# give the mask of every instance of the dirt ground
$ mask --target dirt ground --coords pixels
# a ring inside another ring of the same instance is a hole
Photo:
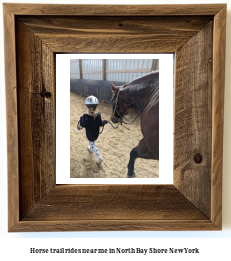
[[[77,124],[81,115],[87,112],[85,104],[86,97],[71,92],[70,95],[70,178],[127,178],[127,163],[128,165],[131,150],[138,145],[138,142],[143,138],[141,131],[139,118],[131,125],[119,125],[119,129],[113,129],[110,124],[105,124],[103,132],[99,136],[95,143],[100,153],[103,158],[103,162],[101,164],[97,164],[97,159],[94,153],[88,152],[87,148],[89,144],[85,133],[85,129],[79,130],[77,128]],[[135,162],[135,168],[136,178],[159,178],[159,161],[142,159],[138,158]],[[102,120],[106,120],[110,121],[111,105],[105,102],[100,101],[100,103],[97,108],[97,111],[101,113]],[[129,122],[138,114],[132,110],[126,117]]]

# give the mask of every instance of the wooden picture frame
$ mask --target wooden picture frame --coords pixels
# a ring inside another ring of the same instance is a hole
[[[190,5],[112,5],[87,5],[11,4],[5,3],[3,7],[4,13],[5,68],[7,114],[8,182],[8,228],[9,232],[38,231],[157,230],[222,230],[222,161],[223,115],[225,55],[226,4]],[[55,53],[175,53],[174,165],[174,185],[56,185],[55,178],[55,105]]]

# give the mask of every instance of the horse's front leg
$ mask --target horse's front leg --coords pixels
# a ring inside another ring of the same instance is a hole
[[[136,177],[135,176],[134,168],[135,160],[138,156],[138,154],[137,147],[136,147],[132,149],[130,153],[130,159],[128,165],[128,172],[127,177],[130,178]]]
[[[134,165],[136,158],[153,159],[154,159],[154,157],[152,153],[151,153],[146,145],[144,138],[139,142],[139,143],[137,147],[133,148],[131,152],[130,153],[130,159],[128,165],[128,172],[127,176],[128,178],[132,178],[135,177],[134,166]]]

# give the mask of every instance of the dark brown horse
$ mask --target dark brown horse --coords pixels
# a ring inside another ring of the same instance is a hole
[[[134,167],[135,159],[137,158],[152,159],[159,160],[159,72],[155,72],[141,77],[136,79],[129,83],[121,87],[120,86],[116,87],[115,85],[111,84],[113,95],[111,100],[112,108],[112,112],[111,119],[113,123],[124,123],[124,115],[129,113],[130,109],[134,109],[141,113],[141,129],[143,136],[139,143],[136,147],[131,150],[130,155],[130,159],[128,165],[128,172],[127,177],[131,178],[135,177]]]

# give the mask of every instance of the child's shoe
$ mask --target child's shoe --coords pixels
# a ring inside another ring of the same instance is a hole
[[[103,158],[101,157],[99,157],[97,163],[98,164],[100,164],[103,160]]]
[[[87,149],[90,153],[93,153],[93,151],[91,147],[89,145]]]

